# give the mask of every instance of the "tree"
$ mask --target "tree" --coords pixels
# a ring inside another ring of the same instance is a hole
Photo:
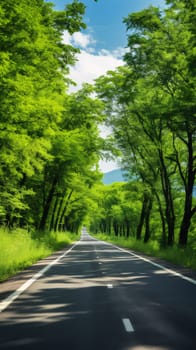
[[[64,107],[66,97],[65,93],[69,81],[67,77],[69,65],[75,62],[74,54],[79,50],[62,43],[62,36],[64,29],[72,34],[85,26],[82,20],[85,8],[82,3],[75,1],[67,6],[64,11],[53,11],[52,5],[41,0],[34,0],[30,2],[26,0],[11,0],[7,2],[0,0],[1,25],[0,60],[1,64],[0,75],[0,87],[1,91],[0,102],[0,113],[1,117],[0,128],[1,132],[0,141],[0,183],[1,221],[10,225],[20,218],[21,224],[25,222],[24,214],[30,206],[32,198],[32,177],[37,182],[39,176],[42,177],[46,164],[50,163],[53,157],[51,153],[53,136],[58,131]]]
[[[194,58],[195,36],[195,28],[194,24],[195,16],[195,3],[192,1],[188,2],[184,0],[172,1],[167,1],[171,6],[165,11],[165,16],[156,8],[152,7],[139,13],[129,15],[125,20],[128,29],[136,29],[137,33],[129,36],[128,42],[130,51],[125,58],[127,63],[132,67],[137,68],[140,75],[144,77],[149,76],[158,84],[167,98],[168,103],[165,112],[162,116],[173,135],[174,142],[173,145],[175,157],[173,159],[177,164],[180,177],[185,191],[184,210],[179,236],[179,245],[186,245],[191,219],[196,210],[192,205],[192,195],[195,177],[195,157],[193,153],[193,147],[195,131],[194,113],[195,105],[195,69],[193,65]],[[185,167],[180,161],[179,150],[174,146],[178,139],[181,141],[188,160]]]
[[[180,245],[186,245],[191,219],[196,210],[192,205],[192,193],[194,184],[195,174],[193,147],[195,131],[194,114],[195,102],[194,89],[195,83],[193,62],[194,32],[194,4],[188,5],[186,1],[167,1],[173,5],[163,13],[158,8],[152,7],[137,13],[130,14],[124,21],[131,32],[128,38],[128,51],[125,55],[126,66],[118,68],[115,72],[108,72],[107,76],[99,78],[96,84],[98,93],[106,105],[106,110],[108,114],[108,123],[112,126],[116,142],[122,152],[124,168],[141,179],[151,190],[150,199],[153,195],[157,202],[162,222],[162,240],[166,243],[166,229],[167,231],[167,244],[172,245],[175,239],[176,215],[175,201],[177,194],[177,190],[185,193],[184,208],[179,236]],[[142,219],[147,201],[144,189],[144,205]],[[149,202],[149,212],[152,206]],[[139,238],[141,230],[137,231]]]
[[[130,183],[115,183],[108,185],[98,184],[94,186],[92,193],[93,205],[89,206],[88,220],[87,220],[91,230],[96,233],[101,232],[108,234],[113,234],[116,236],[123,236],[127,238],[131,236],[134,237],[136,236],[136,228],[139,222],[139,218],[141,209],[141,201],[140,194],[138,190],[139,184],[134,181]]]
[[[102,140],[99,136],[98,127],[99,121],[102,120],[102,104],[98,99],[90,97],[91,91],[86,84],[83,89],[74,94],[70,95],[66,102],[64,114],[60,124],[59,125],[61,130],[55,133],[51,141],[52,147],[51,151],[52,161],[46,165],[44,175],[42,179],[42,190],[43,206],[39,227],[42,230],[46,228],[48,219],[50,222],[50,213],[55,207],[58,211],[57,220],[58,221],[64,210],[63,206],[66,206],[66,198],[71,188],[75,195],[76,190],[72,185],[79,186],[73,180],[76,176],[90,188],[94,182],[93,175],[96,171],[96,167],[98,163],[99,156],[102,146]],[[95,170],[90,170],[95,166]],[[57,223],[54,228],[58,227]],[[57,214],[55,212],[53,216]]]
[[[138,229],[138,239],[140,239],[145,217],[149,219],[149,214],[151,210],[152,195],[159,201],[160,214],[163,221],[162,228],[163,241],[165,241],[166,231],[165,219],[168,227],[168,243],[172,245],[174,240],[174,228],[175,216],[173,208],[173,200],[170,179],[173,169],[167,170],[166,163],[166,158],[163,154],[164,149],[166,150],[168,137],[164,129],[164,124],[161,118],[161,113],[157,114],[158,107],[160,100],[157,91],[153,90],[152,86],[147,90],[147,83],[141,79],[136,79],[136,74],[126,67],[121,67],[115,72],[109,72],[107,76],[97,80],[97,86],[98,92],[104,100],[106,104],[106,108],[109,112],[108,121],[112,126],[117,146],[121,149],[123,158],[123,165],[128,172],[135,176],[143,182],[143,209],[141,213],[141,220]],[[165,215],[163,212],[159,194],[160,189],[159,178],[162,179],[161,183],[165,201]],[[145,102],[143,96],[145,92]],[[147,201],[147,193],[149,193]]]

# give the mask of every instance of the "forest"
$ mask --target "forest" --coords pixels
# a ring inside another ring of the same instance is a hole
[[[195,40],[196,5],[194,0],[166,0],[167,7],[164,11],[152,6],[142,11],[129,14],[123,20],[128,33],[127,48],[124,58],[124,65],[98,78],[93,85],[85,84],[78,92],[70,93],[69,86],[74,83],[69,76],[69,67],[75,63],[78,48],[63,43],[62,38],[64,32],[72,34],[86,28],[84,21],[85,7],[83,3],[76,0],[66,6],[63,11],[56,11],[53,5],[42,0],[0,0],[0,169],[0,235],[11,235],[17,231],[18,237],[26,235],[39,242],[52,232],[54,241],[57,233],[67,232],[78,233],[85,224],[93,234],[103,233],[112,239],[120,238],[132,242],[143,242],[146,246],[154,242],[159,249],[175,248],[179,254],[182,249],[193,257],[196,248],[195,231],[196,198],[193,196],[196,170],[195,143],[196,132],[195,113],[195,59],[196,55]],[[126,173],[127,182],[103,185],[102,180],[103,175],[99,169],[99,159],[106,157],[114,157],[119,154],[121,161],[121,167]],[[100,136],[99,127],[104,124],[112,129],[112,135],[105,139]]]

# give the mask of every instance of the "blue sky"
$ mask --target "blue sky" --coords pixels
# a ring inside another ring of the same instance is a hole
[[[122,22],[124,17],[126,17],[129,13],[139,11],[151,5],[160,7],[164,7],[165,1],[163,0],[99,0],[96,2],[93,0],[80,0],[85,4],[86,8],[85,21],[88,27],[86,32],[90,32],[95,37],[96,41],[96,49],[102,49],[113,50],[117,47],[121,46],[122,47],[126,47],[126,37],[127,35],[125,26]],[[63,9],[66,4],[72,2],[69,0],[55,0],[51,2],[53,2],[56,6],[57,9]]]
[[[75,66],[70,68],[70,77],[77,83],[77,87],[72,87],[71,91],[74,91],[80,88],[84,82],[93,83],[93,80],[99,76],[103,75],[109,70],[114,70],[116,67],[124,64],[123,57],[127,43],[127,34],[125,25],[123,22],[123,18],[127,17],[129,13],[136,12],[148,7],[151,5],[164,8],[165,4],[165,0],[99,0],[96,2],[93,0],[80,0],[86,5],[86,11],[84,19],[87,26],[86,30],[71,36],[66,32],[64,32],[63,39],[64,43],[80,48],[80,53],[77,57],[78,60]],[[100,168],[104,173],[118,167],[117,162],[111,161],[110,162],[100,161]],[[65,5],[72,2],[71,0],[45,0],[45,1],[54,3],[57,10],[64,9]],[[105,136],[109,131],[105,129],[102,129],[102,136]]]

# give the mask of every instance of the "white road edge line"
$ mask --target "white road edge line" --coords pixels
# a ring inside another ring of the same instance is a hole
[[[143,257],[134,253],[130,252],[111,243],[99,240],[95,238],[93,238],[97,241],[101,242],[105,245],[113,246],[113,247],[118,249],[128,254],[136,257],[157,267],[163,270],[164,270],[169,273],[195,285],[196,285],[196,280],[193,279],[175,271],[167,268],[162,265],[158,264],[154,262],[149,259]]]
[[[111,289],[112,287],[113,289],[113,284],[107,284],[107,288]]]
[[[193,279],[186,276],[171,269],[169,269],[165,267],[164,266],[154,262],[149,259],[128,251],[124,249],[119,247],[112,244],[111,245],[124,252],[128,254],[138,258],[155,266],[171,274],[187,281],[191,283],[196,285],[196,280]]]
[[[134,329],[131,323],[130,319],[126,318],[123,318],[122,320],[124,327],[127,333],[128,332],[134,332]]]
[[[15,292],[12,293],[6,298],[2,301],[0,303],[0,312],[1,312],[7,308],[15,299],[19,297],[20,293],[21,294],[30,286],[41,277],[45,274],[45,272],[49,270],[51,267],[57,263],[71,251],[78,243],[77,241],[72,247],[56,259],[50,263],[42,269],[18,288]]]

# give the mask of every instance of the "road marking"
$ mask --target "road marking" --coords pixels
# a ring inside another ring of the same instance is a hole
[[[113,289],[113,284],[107,284],[107,288],[111,289],[112,287]]]
[[[101,265],[102,263],[101,262],[97,263]]]
[[[124,249],[119,247],[112,244],[111,245],[115,247],[119,250],[133,256],[138,258],[155,266],[171,274],[189,282],[196,285],[196,280],[193,279],[175,271],[171,269],[169,269],[160,264],[154,262],[149,259],[128,251]]]
[[[45,274],[45,272],[49,270],[51,267],[57,263],[71,251],[78,243],[77,241],[72,247],[56,259],[54,260],[42,269],[18,288],[15,292],[12,293],[0,303],[0,312],[2,312],[4,310],[17,298],[29,287],[36,281]]]
[[[127,333],[128,332],[134,332],[134,329],[131,323],[130,319],[126,318],[123,318],[122,320],[124,327]]]

